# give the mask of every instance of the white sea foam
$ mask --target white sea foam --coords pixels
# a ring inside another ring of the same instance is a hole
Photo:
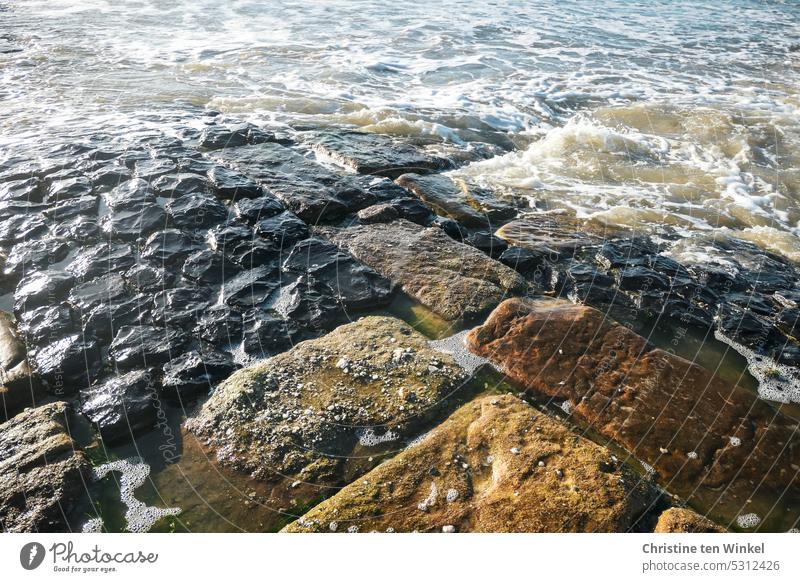
[[[149,531],[158,520],[167,516],[175,516],[181,513],[181,508],[160,508],[152,506],[148,506],[136,498],[134,494],[135,490],[144,484],[150,475],[150,468],[139,456],[110,462],[94,468],[94,478],[98,480],[104,477],[111,472],[121,472],[120,482],[120,499],[127,508],[125,516],[128,532],[141,533]],[[100,527],[102,523],[92,522],[92,527]]]
[[[746,513],[738,516],[736,520],[737,524],[740,528],[746,529],[750,529],[756,527],[761,523],[761,518],[755,513]]]
[[[477,369],[483,365],[490,364],[488,360],[472,353],[468,350],[465,344],[466,337],[471,330],[465,330],[446,338],[438,340],[433,340],[428,342],[430,347],[435,350],[451,355],[459,366],[468,374],[474,374]]]
[[[374,430],[370,428],[359,431],[359,443],[365,447],[373,447],[384,443],[398,440],[400,435],[393,431],[389,430],[381,435],[376,434]]]
[[[800,369],[780,364],[768,357],[757,353],[743,345],[738,343],[716,330],[715,337],[732,348],[746,359],[748,372],[758,381],[758,392],[760,397],[764,399],[783,403],[800,402]]]

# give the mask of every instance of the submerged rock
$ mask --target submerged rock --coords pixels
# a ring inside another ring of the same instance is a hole
[[[429,348],[426,339],[399,320],[383,317],[368,317],[344,326],[321,338],[300,343],[290,350],[237,372],[217,387],[197,415],[187,421],[186,426],[216,451],[221,461],[266,480],[292,479],[313,484],[305,494],[308,498],[319,496],[319,486],[339,486],[370,465],[364,458],[350,459],[359,443],[360,429],[379,427],[390,439],[413,437],[423,427],[445,397],[460,385],[466,377],[451,357]]]
[[[228,259],[246,268],[252,268],[274,260],[279,255],[280,247],[270,240],[260,236],[247,225],[234,223],[219,225],[210,230],[208,234],[209,246],[215,251],[223,254]]]
[[[24,411],[0,426],[0,523],[6,532],[62,532],[68,529],[67,518],[75,508],[91,472],[89,461],[69,436],[68,407],[63,401]]]
[[[139,263],[127,270],[124,274],[125,279],[132,288],[142,292],[149,292],[166,289],[173,286],[175,274],[171,271],[145,263]]]
[[[293,213],[286,211],[257,221],[255,225],[255,232],[261,237],[273,243],[277,249],[287,249],[295,242],[310,236],[308,226]]]
[[[101,220],[100,227],[107,235],[113,239],[132,241],[139,239],[160,228],[165,228],[167,221],[167,215],[162,207],[155,204],[147,204],[140,206],[113,210]]]
[[[366,265],[401,286],[404,291],[441,316],[449,320],[476,315],[496,305],[509,294],[522,293],[526,288],[525,282],[517,273],[470,246],[453,241],[437,228],[425,228],[401,219],[389,224],[376,224],[337,229],[320,229],[321,233],[349,252]]]
[[[213,125],[205,128],[202,132],[198,141],[198,145],[204,149],[211,150],[241,146],[249,144],[256,144],[274,140],[276,138],[272,134],[263,130],[252,124],[243,123],[230,127],[219,125]]]
[[[114,273],[110,273],[87,282],[76,285],[70,292],[68,298],[69,303],[77,310],[88,312],[98,305],[102,303],[119,300],[127,294],[127,287],[124,279],[121,275]]]
[[[161,196],[166,198],[177,199],[192,195],[203,195],[209,193],[212,189],[211,184],[205,176],[193,173],[184,172],[176,174],[168,174],[160,177],[155,181],[153,185],[157,193]]]
[[[241,267],[229,259],[222,253],[207,249],[203,249],[188,256],[182,267],[182,273],[185,278],[202,284],[211,285],[218,284],[237,275],[241,272]]]
[[[501,227],[495,234],[510,244],[534,251],[546,251],[556,259],[572,257],[576,252],[585,247],[600,244],[601,239],[585,231],[578,221],[569,216],[556,213],[527,216],[508,223]]]
[[[24,333],[28,351],[34,351],[54,341],[75,333],[79,329],[71,307],[65,302],[58,302],[51,305],[47,305],[36,308],[21,315],[19,327]]]
[[[83,328],[85,336],[97,339],[105,347],[111,341],[115,334],[121,327],[146,323],[152,320],[151,314],[154,309],[152,297],[148,294],[139,294],[132,297],[122,297],[106,303],[99,304],[90,311],[82,313]]]
[[[654,533],[724,533],[726,530],[706,518],[687,508],[675,508],[666,509],[659,517]]]
[[[140,208],[157,205],[157,201],[155,192],[147,181],[140,179],[132,179],[112,189],[103,196],[107,206],[113,211],[120,210]]]
[[[796,434],[796,422],[780,414],[743,387],[728,384],[701,367],[650,345],[644,338],[605,317],[603,313],[592,308],[553,300],[511,300],[502,303],[482,326],[468,334],[468,347],[476,354],[487,358],[513,379],[535,393],[567,402],[573,418],[625,447],[677,491],[694,491],[696,487],[725,488],[726,495],[742,500],[761,494],[795,495],[800,488],[796,473],[786,468],[800,465],[800,442]]]
[[[212,292],[208,288],[189,286],[184,286],[158,292],[153,297],[152,320],[157,325],[174,325],[182,327],[191,326],[208,307],[212,300]]]
[[[104,440],[110,442],[133,438],[140,432],[150,428],[156,419],[156,408],[154,402],[156,395],[156,387],[151,371],[137,370],[113,377],[100,384],[81,391],[81,412],[97,426]]]
[[[461,532],[624,532],[636,528],[637,520],[648,511],[657,497],[656,491],[625,466],[613,461],[607,450],[575,434],[561,423],[542,414],[513,396],[485,396],[463,406],[421,440],[320,504],[284,530],[290,532],[315,532],[346,531],[353,525],[361,531],[434,532],[451,530]]]
[[[345,131],[341,132],[312,133],[304,136],[318,156],[331,161],[344,168],[357,173],[395,178],[408,172],[424,173],[446,169],[451,165],[447,159],[427,154],[413,145],[398,142],[387,136],[373,133]]]
[[[35,214],[15,214],[0,221],[0,245],[11,245],[40,237],[48,231],[47,219],[43,215]]]
[[[220,300],[228,305],[246,308],[262,305],[272,293],[280,286],[281,280],[278,265],[274,264],[254,268],[240,273],[229,279],[222,285]]]

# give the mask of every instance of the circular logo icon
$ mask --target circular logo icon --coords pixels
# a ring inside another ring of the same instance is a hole
[[[30,542],[23,546],[20,552],[20,562],[23,568],[27,570],[33,570],[40,566],[45,557],[45,549],[43,545],[37,542]]]

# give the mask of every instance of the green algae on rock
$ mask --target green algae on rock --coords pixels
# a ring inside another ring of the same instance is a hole
[[[288,351],[236,372],[219,386],[197,415],[187,421],[186,427],[215,451],[221,462],[267,481],[291,480],[299,496],[322,495],[325,487],[342,486],[378,462],[381,451],[374,446],[415,437],[438,412],[442,401],[462,385],[467,376],[451,357],[429,348],[426,338],[401,321],[390,317],[367,317],[340,327],[326,336],[300,343]]]
[[[377,531],[411,532],[614,532],[635,529],[637,521],[648,511],[659,495],[651,485],[614,459],[609,451],[573,433],[566,425],[539,412],[514,396],[483,396],[461,407],[423,439],[345,488],[284,529],[288,532]]]
[[[522,294],[527,288],[525,281],[514,271],[468,245],[454,241],[438,228],[426,228],[401,219],[389,224],[376,224],[339,228],[319,228],[319,232],[354,255],[360,261],[401,286],[404,291],[447,320],[473,317],[493,307],[509,295]]]
[[[62,402],[55,402],[41,407],[29,409],[0,425],[0,528],[10,532],[40,532],[63,531],[69,526],[66,521],[90,478],[90,464],[84,453],[76,449],[76,445],[68,433],[68,405]]]

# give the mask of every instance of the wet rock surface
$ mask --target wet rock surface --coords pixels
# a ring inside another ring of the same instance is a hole
[[[700,240],[655,243],[650,237],[622,236],[598,236],[568,217],[547,215],[511,221],[495,233],[511,244],[501,261],[518,270],[541,292],[593,306],[642,331],[654,325],[670,332],[715,330],[732,342],[741,354],[748,350],[782,365],[797,366],[795,355],[800,348],[794,331],[792,314],[797,303],[794,290],[800,279],[800,271],[785,259],[756,247],[750,243],[719,234]],[[699,254],[695,247],[702,244],[703,251]]]
[[[356,226],[345,229],[320,229],[321,233],[348,251],[359,260],[402,287],[404,291],[446,319],[468,318],[489,309],[511,294],[523,293],[526,287],[525,282],[517,273],[471,247],[454,241],[437,228],[424,228],[404,220],[399,220],[392,223]]]
[[[220,381],[231,375],[237,367],[231,355],[222,351],[209,346],[204,346],[199,349],[185,352],[166,363],[163,367],[162,393],[168,398],[176,399],[182,401],[190,400],[202,394],[206,394]]]
[[[761,396],[784,402],[796,401],[799,358],[797,268],[782,258],[724,234],[684,243],[667,229],[657,237],[637,236],[598,224],[506,190],[492,191],[442,169],[500,153],[498,148],[459,145],[418,138],[409,143],[377,135],[331,129],[275,134],[209,111],[200,124],[178,130],[175,137],[152,132],[128,137],[96,136],[43,151],[19,152],[0,160],[0,296],[16,319],[1,370],[8,415],[29,404],[31,386],[48,388],[49,397],[69,398],[112,444],[129,436],[120,418],[132,417],[135,437],[148,438],[152,411],[136,378],[147,369],[150,393],[162,398],[166,409],[193,405],[241,365],[295,350],[298,342],[317,337],[363,314],[408,309],[413,319],[425,307],[449,321],[475,318],[509,296],[537,292],[597,307],[642,334],[650,326],[677,334],[686,329],[715,333],[758,366]],[[716,439],[686,465],[702,467],[688,479],[724,482],[737,457],[722,445],[724,428],[743,450],[748,440],[730,427],[719,428],[710,406],[690,416],[700,426],[710,422]],[[356,461],[352,468],[315,457],[293,463],[286,459],[297,476],[307,460],[315,474],[343,486],[372,465]],[[265,412],[263,420],[246,422],[257,436],[268,433],[278,452],[309,436],[289,437],[283,429],[298,422],[294,415],[280,422]],[[767,445],[782,437],[781,420],[754,448],[753,459],[767,459],[775,452]],[[308,370],[288,373],[279,385],[290,386],[295,374],[328,375],[327,366],[315,362]],[[754,436],[759,434],[767,412],[745,417]],[[23,385],[26,403],[10,405],[10,385]],[[331,432],[334,445],[353,442],[340,426]],[[770,488],[781,488],[777,468],[764,472]],[[376,397],[369,401],[368,412],[378,414],[385,403]],[[620,434],[643,430],[645,419],[630,429],[623,419]],[[757,470],[743,465],[755,491]],[[288,388],[279,398],[283,410],[290,410]],[[343,380],[343,399],[353,385]],[[130,377],[125,387],[113,382]],[[591,388],[586,399],[599,397]]]
[[[302,137],[312,144],[312,148],[319,156],[356,173],[394,178],[408,172],[422,173],[446,169],[451,165],[448,160],[427,154],[415,146],[398,142],[386,136],[372,133],[350,132],[330,132],[332,133],[312,132]]]
[[[152,426],[156,418],[156,409],[154,405],[155,387],[152,371],[138,370],[112,377],[104,382],[81,391],[81,411],[98,429],[104,440],[110,442],[131,439]]]
[[[89,478],[90,464],[84,454],[78,450],[68,431],[69,423],[69,408],[63,403],[59,402],[25,411],[0,425],[0,526],[7,532],[63,532],[69,527],[64,515],[69,515]]]
[[[423,176],[413,173],[401,175],[397,179],[397,183],[412,192],[438,215],[454,219],[466,226],[485,226],[491,224],[501,223],[514,217],[518,211],[514,206],[503,202],[492,192],[461,180],[455,180],[443,175],[433,175]]]
[[[117,367],[123,370],[141,366],[145,367],[160,365],[167,362],[175,355],[180,354],[188,342],[188,338],[180,329],[172,328],[162,328],[145,325],[139,326],[126,326],[119,329],[110,346],[109,355]]]
[[[374,203],[374,197],[365,192],[349,177],[337,174],[285,146],[275,143],[268,143],[259,145],[221,150],[215,158],[250,176],[270,193],[280,199],[289,209],[306,222],[312,223],[334,220]]]
[[[306,494],[319,495],[319,486],[340,486],[375,463],[354,454],[365,429],[376,429],[388,441],[410,438],[419,433],[444,398],[465,381],[465,375],[450,357],[430,349],[424,337],[397,319],[381,317],[366,317],[354,323],[342,326],[326,336],[301,343],[286,352],[235,373],[218,387],[196,416],[187,421],[186,426],[216,452],[219,461],[266,480],[292,479],[309,485]]]
[[[542,414],[513,396],[485,396],[463,406],[422,439],[319,505],[284,530],[291,532],[393,531],[398,532],[611,532],[635,530],[639,519],[646,513],[657,498],[655,490],[629,469],[613,460],[607,450],[573,433],[561,423]]]
[[[795,422],[756,398],[751,391],[724,382],[699,366],[650,345],[645,339],[591,308],[562,301],[510,299],[499,306],[484,324],[469,333],[469,350],[488,359],[527,389],[546,397],[567,402],[573,419],[618,442],[655,471],[664,482],[681,491],[696,487],[725,488],[725,494],[740,502],[761,495],[796,495],[800,483],[791,467],[799,464]]]
[[[32,378],[27,359],[26,347],[12,315],[8,313],[0,311],[0,402],[3,406],[0,410],[0,420],[4,420],[20,411],[24,407],[34,405],[40,393],[38,383]]]

